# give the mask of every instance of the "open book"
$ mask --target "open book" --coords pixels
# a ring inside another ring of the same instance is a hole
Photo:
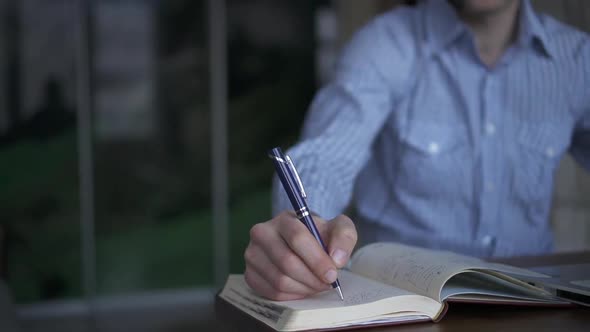
[[[542,274],[506,265],[486,262],[479,259],[447,252],[436,251],[391,243],[375,243],[359,249],[353,256],[348,269],[340,271],[339,278],[345,298],[342,302],[334,290],[326,291],[306,299],[280,302],[267,300],[258,296],[247,285],[242,275],[230,275],[219,297],[276,330],[289,331],[332,329],[391,324],[420,321],[438,321],[446,310],[446,302],[455,301],[518,304],[565,304],[569,303],[540,288],[532,285],[524,280],[544,278]]]

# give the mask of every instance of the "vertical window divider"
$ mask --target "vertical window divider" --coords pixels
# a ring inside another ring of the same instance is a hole
[[[228,232],[229,228],[228,179],[228,118],[227,114],[228,106],[227,67],[227,16],[225,0],[208,0],[210,80],[211,140],[212,157],[211,161],[212,183],[213,236],[215,280],[216,287],[221,287],[229,271],[229,249]]]
[[[90,49],[91,41],[91,10],[92,0],[77,0],[74,5],[73,13],[77,22],[75,32],[76,82],[77,137],[79,182],[81,241],[83,292],[87,306],[89,329],[96,330],[94,303],[97,291],[96,272],[95,214],[94,197],[94,170],[93,127],[92,111],[93,107],[91,86],[92,70]]]

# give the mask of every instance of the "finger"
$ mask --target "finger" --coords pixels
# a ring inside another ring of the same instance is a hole
[[[329,284],[335,281],[337,276],[336,266],[320,244],[303,224],[295,218],[288,219],[286,218],[278,221],[279,225],[277,229],[282,238],[284,239],[290,249],[300,258],[316,277],[324,282]]]
[[[312,219],[314,222],[319,233],[322,238],[322,239],[327,238],[328,227],[328,223],[327,221],[316,214],[312,212],[311,215],[312,215]],[[284,213],[291,217],[291,218],[296,219],[301,223],[304,224],[296,218],[296,213],[293,211],[286,211],[282,213]]]
[[[279,270],[271,261],[263,250],[258,245],[251,243],[245,251],[245,260],[248,267],[253,269],[268,283],[276,290],[283,293],[300,294],[304,296],[315,294],[317,291],[293,279]]]
[[[246,281],[249,286],[259,295],[266,298],[277,301],[281,301],[301,299],[305,297],[305,295],[299,294],[293,294],[281,292],[275,289],[263,278],[254,269],[246,268],[244,275]]]
[[[251,242],[261,248],[265,252],[271,263],[279,269],[282,273],[303,284],[317,291],[325,290],[326,284],[315,276],[304,263],[287,245],[278,232],[275,227],[270,227],[267,223],[255,225],[251,231]],[[291,219],[283,215],[279,218],[287,218],[285,222],[292,223],[300,223],[296,218]]]
[[[354,224],[351,219],[344,215],[341,215],[328,222],[328,250],[335,264],[340,268],[344,267],[347,263],[352,252],[357,242],[358,235]]]

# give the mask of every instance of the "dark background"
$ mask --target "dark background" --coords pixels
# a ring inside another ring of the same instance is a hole
[[[93,210],[96,259],[96,293],[101,296],[214,286],[215,251],[212,200],[212,145],[215,134],[211,128],[211,64],[207,0],[0,0],[0,278],[6,280],[18,305],[84,297],[83,258],[81,199],[87,193],[80,189],[80,158],[86,150],[81,150],[80,134],[90,134],[92,141]],[[249,227],[270,217],[270,185],[272,166],[266,157],[266,150],[275,146],[287,147],[295,143],[305,113],[314,93],[327,79],[340,47],[358,27],[376,14],[404,1],[386,0],[248,0],[228,0],[227,7],[228,166],[229,272],[241,273]],[[590,247],[588,176],[568,159],[564,163],[558,177],[553,217],[559,251]],[[586,2],[535,0],[536,6],[588,31],[590,18]],[[79,63],[81,49],[88,51],[92,124],[90,132],[80,132],[80,109],[77,96],[82,86]],[[76,7],[87,2],[88,33],[78,40],[81,13]]]

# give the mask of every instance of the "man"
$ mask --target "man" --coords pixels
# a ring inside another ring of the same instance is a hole
[[[305,121],[302,140],[289,152],[300,171],[316,221],[329,248],[326,255],[303,225],[296,220],[290,208],[281,188],[275,183],[275,218],[252,227],[250,243],[245,253],[246,265],[245,277],[249,285],[261,295],[277,300],[298,299],[329,288],[328,284],[337,278],[337,268],[345,266],[357,239],[356,227],[348,217],[341,215],[352,202],[356,212],[355,219],[367,241],[393,241],[480,256],[501,256],[545,253],[552,249],[552,235],[548,219],[554,172],[562,155],[568,150],[585,168],[590,168],[590,47],[587,36],[548,17],[537,15],[528,0],[431,0],[419,2],[415,8],[402,8],[380,16],[357,33],[340,60],[335,79],[318,94]]]

